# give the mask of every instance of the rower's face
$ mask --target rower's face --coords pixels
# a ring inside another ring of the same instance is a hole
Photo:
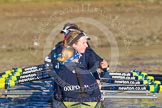
[[[73,44],[73,48],[80,53],[84,53],[87,47],[88,47],[87,42],[87,40],[85,36],[84,36],[80,38],[77,42]]]

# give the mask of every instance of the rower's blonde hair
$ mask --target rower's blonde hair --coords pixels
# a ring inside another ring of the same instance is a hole
[[[74,50],[72,47],[66,47],[62,50],[61,57],[60,56],[57,60],[60,62],[64,62],[69,58],[73,56],[75,51]]]
[[[75,37],[76,37],[81,33],[79,32],[71,32],[68,34],[68,38],[65,40],[64,41],[64,45],[65,47],[69,46],[69,45]]]

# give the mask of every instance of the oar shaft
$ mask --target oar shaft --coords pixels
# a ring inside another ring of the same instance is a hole
[[[41,64],[39,65],[31,66],[23,68],[13,68],[12,70],[8,70],[2,73],[1,74],[2,79],[3,78],[7,78],[12,75],[15,76],[19,76],[33,73],[40,72],[44,71],[49,70],[52,68],[50,67],[45,64]]]
[[[153,80],[157,80],[162,81],[162,77],[157,77],[149,76],[145,77],[141,76],[124,76],[114,75],[110,75],[109,78],[115,79],[119,79],[132,80],[148,80],[146,79]]]
[[[21,76],[20,76],[16,82],[17,83],[22,83],[32,81],[38,80],[46,78],[49,78],[50,77],[48,73],[46,72],[40,72],[42,73],[38,72],[40,73],[34,73]]]
[[[111,76],[125,76],[129,77],[142,75],[145,76],[149,76],[158,77],[162,77],[162,74],[148,74],[145,72],[137,72],[139,73],[135,72],[109,72],[107,73]]]
[[[38,72],[39,72],[47,70],[47,68],[45,64],[39,64],[41,65],[37,65],[24,68],[20,69],[22,68],[16,68],[14,69],[14,73],[13,74],[21,73],[19,74],[24,75],[33,73]]]
[[[124,85],[126,86],[116,85],[112,86],[111,84],[110,86],[108,85],[104,86],[102,86],[101,90],[112,90],[127,91],[150,91],[152,93],[157,93],[162,92],[162,85],[147,85],[149,86],[144,85],[138,86],[140,85],[134,86],[136,85],[131,86],[130,84],[130,86]]]
[[[117,86],[113,85],[115,86],[102,86],[101,90],[114,90],[127,91],[146,91],[147,90],[147,86]]]
[[[110,78],[106,79],[101,79],[101,82],[109,83],[116,84],[125,84],[134,85],[132,84],[139,85],[146,84],[150,84],[152,83],[148,80],[124,80],[120,79],[122,80],[118,79],[113,79]]]
[[[6,81],[8,80],[7,84],[8,83],[10,83],[11,86],[14,86],[16,81],[19,79],[21,81],[29,81],[29,79],[31,80],[30,81],[38,79],[42,73],[41,72],[49,70],[51,70],[51,67],[49,67],[45,64],[39,64],[41,65],[37,65],[24,68],[17,68],[10,70],[7,71],[3,73],[0,79],[0,88],[2,88],[6,87]],[[34,78],[30,78],[28,76],[35,76],[35,78],[33,77]],[[28,77],[29,78],[24,79],[24,80],[22,78],[26,78],[24,77]],[[37,73],[39,72],[40,74]],[[23,80],[21,80],[20,79],[21,79]]]
[[[45,72],[40,72],[28,74],[22,76],[16,77],[12,76],[6,79],[5,80],[5,81],[0,83],[0,88],[5,88],[6,90],[6,88],[15,86],[17,84],[26,82],[38,80],[48,78],[50,77],[47,71]]]
[[[150,84],[162,85],[162,81],[156,80],[153,81],[149,80],[133,80],[123,79],[119,79],[105,78],[101,78],[101,80],[100,78],[101,82],[112,84],[122,84],[135,85],[152,85]]]

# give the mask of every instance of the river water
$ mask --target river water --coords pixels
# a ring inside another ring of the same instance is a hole
[[[106,99],[105,101],[104,99],[103,105],[104,103],[104,108],[162,108],[162,103],[157,100],[159,99],[128,99],[130,100],[126,99]],[[39,107],[44,108],[51,108],[51,104],[50,103],[40,102],[35,103],[31,102],[32,103],[23,102],[25,103],[19,102],[20,103],[16,102],[14,103],[12,102],[8,102],[10,103],[2,104],[1,102],[0,107],[1,108],[41,108]]]

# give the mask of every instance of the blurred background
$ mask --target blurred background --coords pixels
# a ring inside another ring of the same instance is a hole
[[[136,69],[150,73],[162,73],[162,48],[161,50],[162,42],[162,0],[0,0],[0,72],[17,67],[25,67],[44,63],[43,62],[45,57],[50,51],[57,42],[63,39],[63,36],[59,33],[65,23],[70,22],[75,22],[91,37],[90,44],[94,50],[111,64],[112,64],[110,69],[113,71],[118,71],[127,72],[131,70]],[[83,21],[79,22],[80,17]],[[114,64],[113,61],[117,61]]]
[[[80,17],[89,18],[90,20],[94,20],[99,23],[103,26],[107,28],[107,32],[105,28],[103,33],[102,27],[94,25],[85,20],[84,22],[76,22],[80,26],[91,38],[90,43],[94,50],[100,55],[111,63],[112,63],[112,71],[113,69],[113,60],[117,59],[115,70],[118,71],[129,71],[135,68],[145,71],[157,73],[162,72],[162,51],[160,47],[162,43],[162,21],[161,23],[162,15],[162,0],[0,0],[0,52],[0,72],[15,67],[24,67],[36,64],[40,64],[43,63],[44,58],[58,41],[63,39],[62,35],[59,34],[60,30],[66,22],[74,22],[74,20]],[[51,36],[52,31],[57,29],[52,35]],[[109,35],[105,36],[106,32]],[[111,32],[111,37],[109,36]],[[50,41],[50,44],[47,42]]]

